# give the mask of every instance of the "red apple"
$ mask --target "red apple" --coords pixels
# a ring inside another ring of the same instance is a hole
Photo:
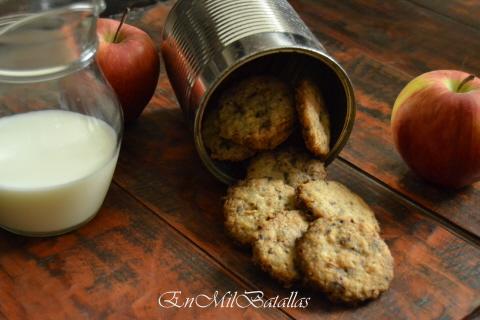
[[[133,26],[123,23],[119,29],[120,22],[115,20],[100,18],[97,23],[97,33],[99,40],[99,44],[96,57],[98,63],[106,78],[116,93],[122,106],[124,114],[125,121],[129,122],[136,119],[141,113],[153,95],[158,82],[160,63],[156,47],[149,35],[143,31]]]
[[[396,99],[392,113],[391,124],[394,141],[397,149],[410,168],[419,175],[430,182],[446,187],[459,188],[480,180],[480,79],[465,72],[450,70],[438,70],[423,74],[409,82]]]

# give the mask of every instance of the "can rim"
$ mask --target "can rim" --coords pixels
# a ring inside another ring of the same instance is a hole
[[[202,123],[204,112],[213,93],[228,76],[244,65],[254,60],[271,54],[291,52],[304,54],[320,60],[333,70],[340,80],[345,92],[346,100],[346,114],[342,129],[336,142],[324,162],[326,167],[336,158],[347,142],[354,125],[356,110],[354,91],[352,83],[348,75],[341,65],[337,62],[325,52],[308,47],[300,46],[286,46],[284,47],[272,48],[253,53],[237,61],[230,67],[225,70],[212,84],[206,95],[203,96],[195,112],[194,119],[194,128],[193,126],[195,145],[196,149],[202,161],[209,171],[218,179],[224,183],[229,184],[233,183],[236,179],[227,174],[216,165],[209,155],[203,142],[202,133]]]

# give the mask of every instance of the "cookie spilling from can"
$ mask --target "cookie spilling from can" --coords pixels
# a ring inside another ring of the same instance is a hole
[[[262,151],[275,149],[289,138],[296,127],[300,126],[302,135],[308,150],[314,155],[324,160],[330,151],[330,119],[322,93],[313,80],[309,79],[303,79],[293,88],[285,82],[273,76],[256,75],[248,77],[224,91],[219,100],[218,107],[207,111],[202,128],[203,139],[212,159],[224,161],[243,161]]]
[[[393,259],[387,246],[380,236],[380,227],[372,210],[362,199],[340,183],[327,180],[326,166],[336,157],[348,140],[355,117],[355,99],[353,87],[346,72],[308,28],[287,0],[222,0],[200,1],[178,0],[170,12],[163,31],[161,50],[169,80],[192,131],[196,149],[206,168],[222,182],[230,184],[224,205],[225,226],[232,238],[241,245],[251,247],[254,262],[273,277],[287,286],[303,279],[306,284],[321,289],[330,299],[353,303],[376,298],[389,287],[393,277]]]
[[[277,149],[299,134],[310,152],[327,165],[334,160],[346,143],[352,129],[355,116],[355,99],[353,87],[346,72],[308,28],[287,0],[261,0],[257,1],[231,0],[194,1],[178,0],[170,11],[163,30],[161,50],[167,75],[188,123],[191,128],[196,149],[204,165],[217,178],[228,185],[242,178],[249,159],[263,151]]]
[[[387,290],[393,278],[393,259],[388,247],[380,236],[380,227],[374,213],[364,200],[339,182],[326,180],[327,175],[324,162],[330,151],[330,115],[321,89],[313,78],[307,77],[298,79],[292,86],[276,77],[268,75],[250,75],[224,89],[215,108],[208,109],[203,127],[203,138],[212,159],[231,162],[248,162],[246,177],[230,187],[224,205],[225,228],[238,244],[252,248],[253,262],[287,287],[300,280],[309,286],[319,288],[332,300],[353,304],[378,297],[383,292]]]

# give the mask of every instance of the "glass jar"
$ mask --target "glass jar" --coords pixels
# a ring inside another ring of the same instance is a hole
[[[93,218],[101,206],[108,190],[117,161],[123,129],[123,116],[114,92],[105,80],[95,61],[96,44],[96,21],[100,12],[104,9],[103,1],[21,0],[7,0],[0,3],[0,227],[15,233],[31,236],[46,236],[64,233],[79,227]]]

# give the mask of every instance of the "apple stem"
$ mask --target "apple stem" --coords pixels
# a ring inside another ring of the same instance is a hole
[[[459,92],[461,92],[461,90],[464,85],[470,81],[472,81],[475,77],[475,75],[471,74],[465,78],[459,85],[456,91]]]
[[[117,43],[117,40],[120,30],[124,23],[127,17],[129,12],[130,12],[130,8],[128,7],[126,7],[124,11],[121,19],[120,24],[119,24],[114,36],[113,43]]]

